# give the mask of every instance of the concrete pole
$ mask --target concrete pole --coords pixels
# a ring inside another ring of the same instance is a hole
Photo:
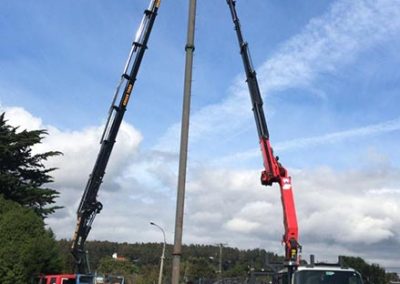
[[[173,249],[172,270],[172,284],[179,284],[180,272],[180,260],[182,252],[182,241],[183,223],[184,209],[185,189],[188,145],[189,121],[192,77],[192,68],[194,48],[194,34],[195,24],[196,4],[196,0],[189,0],[187,42],[185,47],[186,53],[184,88],[183,110],[182,115],[181,137],[180,146],[179,170],[178,177],[177,200],[174,245]]]

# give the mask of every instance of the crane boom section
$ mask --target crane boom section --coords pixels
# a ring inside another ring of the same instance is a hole
[[[253,67],[250,54],[248,47],[248,43],[244,41],[239,20],[235,6],[235,0],[227,0],[236,32],[240,49],[240,51],[246,75],[246,79],[252,103],[253,112],[257,128],[264,166],[264,170],[261,176],[261,182],[263,185],[270,186],[274,183],[278,183],[280,187],[281,199],[283,208],[285,233],[283,237],[283,241],[285,245],[285,257],[288,265],[298,265],[298,254],[300,247],[298,240],[298,228],[293,193],[292,189],[291,178],[288,174],[287,170],[278,162],[278,157],[274,156],[272,147],[270,146],[269,133],[263,109],[263,103],[257,78],[256,72]]]
[[[160,3],[160,0],[151,0],[149,7],[144,13],[144,15],[132,45],[131,49],[118,85],[110,108],[109,115],[100,143],[101,145],[94,167],[90,175],[77,211],[77,222],[72,241],[71,251],[75,259],[76,265],[76,269],[78,273],[90,273],[90,269],[88,265],[84,246],[95,217],[102,210],[102,205],[97,199],[97,195],[104,176],[107,165],[127,106],[133,90],[136,79],[147,45],[148,40],[155,20]],[[120,98],[118,106],[114,103]],[[120,94],[121,87],[123,87],[123,92]]]

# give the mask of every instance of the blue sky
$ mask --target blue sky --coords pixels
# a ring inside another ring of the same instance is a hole
[[[396,257],[381,249],[386,244],[400,248],[399,214],[400,182],[398,141],[400,137],[399,92],[400,5],[394,0],[280,1],[238,0],[237,9],[263,94],[265,111],[273,145],[282,162],[292,173],[300,226],[300,234],[306,253],[316,253],[331,260],[338,253],[359,255],[391,267]],[[76,205],[98,149],[96,144],[114,91],[144,9],[148,4],[148,0],[104,1],[2,1],[0,16],[0,104],[9,114],[11,122],[28,128],[43,127],[50,129],[50,136],[40,150],[59,149],[66,155],[53,163],[58,167],[55,186],[61,193],[60,202],[67,208],[48,220],[58,237],[69,237],[72,233]],[[283,253],[280,243],[282,217],[277,190],[265,190],[258,184],[259,172],[262,166],[257,137],[236,37],[226,2],[222,1],[198,1],[196,28],[189,153],[188,186],[184,241],[206,243],[224,242],[233,232],[238,235],[229,245],[243,247],[261,247]],[[163,1],[161,5],[125,119],[99,198],[106,199],[104,212],[95,220],[100,226],[118,226],[119,236],[97,227],[92,232],[92,238],[125,241],[159,240],[152,227],[137,231],[123,222],[135,219],[137,226],[147,226],[149,218],[165,226],[172,243],[175,207],[177,159],[183,88],[184,46],[186,41],[187,1]],[[122,202],[117,212],[107,208],[107,203]],[[337,225],[335,218],[343,215],[347,219]],[[126,199],[134,203],[137,209],[132,210]],[[362,250],[354,248],[354,243],[362,243]],[[117,218],[119,225],[110,225]],[[332,246],[327,253],[326,242]],[[354,210],[342,210],[347,205]],[[222,203],[227,207],[218,211]]]

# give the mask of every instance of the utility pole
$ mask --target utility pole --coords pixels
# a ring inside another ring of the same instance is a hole
[[[185,48],[186,54],[184,88],[184,93],[182,117],[180,148],[179,170],[178,177],[177,200],[175,227],[175,232],[172,265],[172,284],[179,284],[180,272],[180,260],[182,252],[182,242],[183,222],[184,210],[185,188],[186,176],[188,144],[189,120],[191,92],[192,74],[193,54],[195,49],[194,44],[195,15],[196,13],[196,0],[190,0],[189,3],[187,41]]]

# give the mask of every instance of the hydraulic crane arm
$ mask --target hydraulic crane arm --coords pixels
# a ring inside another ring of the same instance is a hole
[[[280,187],[282,205],[283,207],[285,233],[283,237],[283,241],[285,245],[285,258],[287,266],[294,266],[298,265],[298,256],[300,248],[298,241],[298,227],[294,201],[291,182],[291,178],[288,174],[287,170],[278,162],[278,157],[274,156],[272,147],[270,146],[269,134],[263,108],[263,103],[255,71],[252,64],[247,42],[244,41],[239,20],[236,11],[235,4],[235,0],[227,0],[239,43],[240,51],[246,75],[246,80],[251,98],[259,139],[260,146],[262,154],[264,166],[264,170],[261,175],[261,183],[266,186],[270,186],[274,183],[278,183]]]
[[[90,272],[85,249],[85,243],[96,215],[101,211],[102,205],[97,199],[97,195],[104,176],[106,167],[111,153],[130,97],[132,93],[133,88],[147,45],[148,40],[154,23],[161,0],[151,0],[149,7],[145,12],[142,20],[133,42],[125,67],[118,85],[110,108],[109,115],[100,143],[101,145],[95,164],[86,186],[77,211],[77,222],[75,231],[72,240],[71,251],[75,260],[77,273],[81,273],[86,274]],[[120,100],[118,105],[115,104],[119,96]],[[123,85],[123,91],[121,96],[120,90]]]

